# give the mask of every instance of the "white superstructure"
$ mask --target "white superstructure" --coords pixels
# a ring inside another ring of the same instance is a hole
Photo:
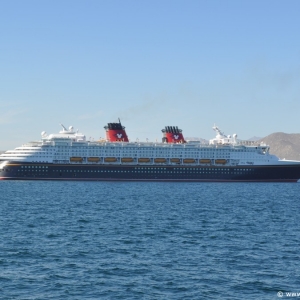
[[[285,160],[281,160],[274,155],[269,154],[269,146],[262,144],[247,144],[237,139],[237,135],[227,136],[216,126],[212,127],[216,132],[216,137],[207,144],[196,143],[194,142],[181,144],[171,143],[135,142],[110,142],[106,140],[98,141],[87,141],[85,136],[77,131],[75,132],[71,125],[67,130],[62,124],[63,130],[56,134],[47,135],[46,132],[42,132],[42,139],[37,142],[30,142],[0,155],[0,161],[11,161],[64,164],[158,164],[173,165],[171,164],[206,165],[234,166],[245,165],[265,165],[294,164],[299,162]]]

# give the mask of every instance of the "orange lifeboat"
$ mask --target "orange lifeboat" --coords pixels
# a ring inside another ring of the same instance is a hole
[[[154,161],[156,163],[165,163],[166,161],[166,159],[164,158],[155,158]]]
[[[87,161],[90,162],[99,162],[100,160],[100,158],[98,157],[88,157]]]
[[[70,162],[83,162],[83,158],[81,157],[70,157]]]
[[[197,161],[194,159],[183,159],[183,163],[187,163],[187,164],[191,163],[195,163]]]
[[[170,161],[172,163],[180,163],[180,159],[178,158],[171,158]]]
[[[216,159],[215,162],[217,164],[223,164],[223,165],[227,163],[227,160],[225,159]]]
[[[150,162],[150,158],[139,158],[138,161],[140,163],[149,163]]]
[[[117,160],[117,158],[115,157],[108,157],[104,158],[104,161],[107,162],[116,162]]]
[[[209,159],[200,159],[200,163],[203,164],[207,164],[211,163],[211,160]]]
[[[123,158],[121,158],[121,162],[124,163],[130,163],[134,161],[134,159],[133,158],[125,157]]]

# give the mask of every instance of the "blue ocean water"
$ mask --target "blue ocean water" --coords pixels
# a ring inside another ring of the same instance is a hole
[[[278,299],[277,293],[282,290],[284,299],[288,292],[300,292],[300,233],[300,184],[268,183],[185,183],[93,182],[1,181],[0,186],[0,299]]]

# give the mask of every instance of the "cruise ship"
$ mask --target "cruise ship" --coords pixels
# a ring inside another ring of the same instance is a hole
[[[116,123],[109,123],[104,127],[107,138],[97,141],[87,140],[85,135],[77,131],[71,126],[68,129],[61,124],[62,130],[55,134],[49,134],[42,132],[40,141],[28,143],[0,155],[0,179],[5,180],[80,180],[109,181],[184,181],[207,182],[211,181],[228,182],[234,181],[239,182],[297,182],[300,178],[300,161],[282,160],[269,153],[269,146],[262,143],[256,144],[238,140],[236,134],[226,135],[216,126],[212,126],[217,135],[206,144],[196,141],[186,141],[181,130],[176,126],[166,126],[162,131],[162,142],[142,142],[138,140],[133,142],[128,139],[125,128],[120,121]]]

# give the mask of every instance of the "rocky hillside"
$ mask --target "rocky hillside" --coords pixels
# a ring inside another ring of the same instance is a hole
[[[266,144],[270,146],[270,153],[275,155],[282,159],[300,160],[300,134],[288,134],[280,132],[278,132],[269,135],[259,140],[258,142],[263,142]]]

